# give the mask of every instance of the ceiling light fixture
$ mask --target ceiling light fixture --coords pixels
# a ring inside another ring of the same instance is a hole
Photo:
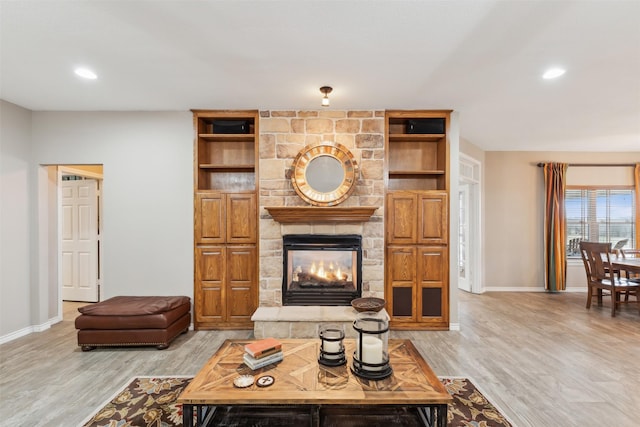
[[[330,101],[328,97],[328,94],[332,92],[332,87],[328,86],[324,86],[320,88],[320,92],[324,94],[321,104],[323,107],[327,107],[330,105]]]
[[[561,76],[565,74],[566,70],[562,68],[551,68],[546,71],[543,75],[543,79],[554,79]]]
[[[75,74],[83,78],[93,80],[97,79],[97,75],[92,71],[86,68],[79,67],[81,68],[77,68],[74,70]]]

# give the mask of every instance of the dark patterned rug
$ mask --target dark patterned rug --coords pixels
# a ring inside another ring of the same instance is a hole
[[[176,403],[177,398],[190,381],[192,377],[139,377],[134,379],[83,423],[83,427],[182,427],[182,406]],[[482,427],[503,426],[512,427],[512,425],[499,411],[476,387],[468,378],[442,378],[441,380],[454,399],[448,410],[448,425],[454,427]],[[242,427],[297,426],[309,423],[307,411],[291,409],[271,410],[267,412],[254,409],[231,408],[219,412],[212,424],[218,427]],[[322,421],[322,427],[345,426],[398,426],[411,427],[419,425],[417,415],[408,410],[400,409],[389,411],[388,407],[377,411],[367,410],[367,414],[355,416],[339,410],[330,412]]]

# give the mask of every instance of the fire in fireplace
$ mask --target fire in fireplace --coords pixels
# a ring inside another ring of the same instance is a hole
[[[357,235],[287,235],[283,236],[283,305],[349,305],[353,299],[361,296],[362,290],[361,276],[362,272],[362,251],[361,236]]]

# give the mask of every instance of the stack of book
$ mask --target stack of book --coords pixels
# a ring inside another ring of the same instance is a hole
[[[279,362],[283,360],[282,343],[273,338],[266,338],[248,344],[244,346],[245,352],[243,358],[246,365],[253,370],[255,370],[270,364]]]

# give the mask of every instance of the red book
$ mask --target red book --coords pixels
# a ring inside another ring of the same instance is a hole
[[[272,353],[276,351],[281,349],[282,345],[279,341],[273,338],[265,338],[245,345],[245,352],[255,358],[258,358],[268,353]]]

